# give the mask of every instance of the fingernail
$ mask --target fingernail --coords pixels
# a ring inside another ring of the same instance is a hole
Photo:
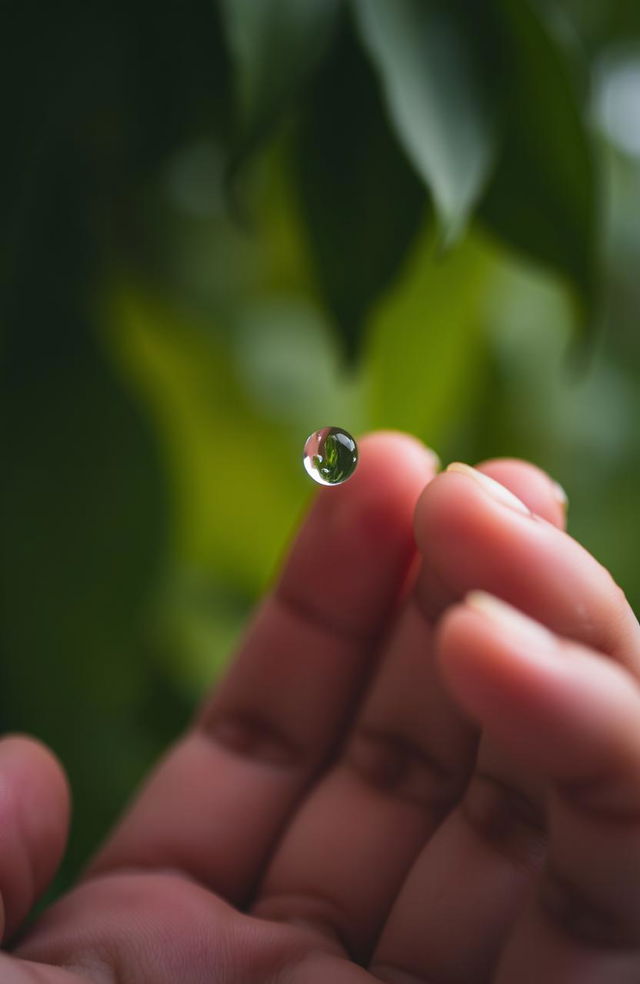
[[[488,476],[466,464],[459,462],[453,462],[445,470],[465,475],[474,480],[483,488],[485,492],[497,501],[527,516],[531,515],[530,511],[524,503],[507,488]]]
[[[563,511],[564,515],[566,516],[568,510],[569,502],[568,496],[562,485],[556,481],[552,481],[552,495]]]
[[[427,457],[435,472],[439,472],[442,468],[442,464],[440,456],[432,449],[425,445],[425,450]]]
[[[557,641],[553,633],[540,624],[522,613],[512,606],[492,595],[483,591],[476,590],[467,594],[464,600],[468,607],[488,618],[502,629],[506,636],[515,637],[523,645],[534,647],[536,652],[549,652],[557,650]]]

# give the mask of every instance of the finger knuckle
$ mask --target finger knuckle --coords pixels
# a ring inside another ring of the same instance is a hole
[[[518,790],[495,777],[478,773],[473,778],[461,805],[463,816],[478,836],[495,850],[517,865],[537,869],[543,860],[547,840],[544,816],[529,798]]]
[[[356,773],[362,781],[384,793],[406,801],[440,815],[446,813],[459,792],[460,775],[447,767],[415,742],[400,734],[385,730],[367,728],[359,729],[348,744],[345,754],[345,764]]]

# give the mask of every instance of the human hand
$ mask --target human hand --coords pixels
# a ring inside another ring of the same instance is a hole
[[[447,472],[432,482],[419,500],[416,527],[423,569],[395,615],[400,588],[414,564],[412,513],[420,491],[433,476],[433,461],[414,441],[398,435],[375,435],[363,442],[359,472],[345,487],[321,491],[277,586],[258,612],[235,663],[192,729],[165,757],[79,887],[49,909],[12,953],[0,956],[0,979],[7,984],[71,984],[78,981],[210,984],[318,984],[534,982],[624,982],[637,979],[639,841],[640,703],[636,681],[640,644],[636,622],[608,574],[557,528],[563,516],[549,480],[533,467],[514,462],[490,463],[485,470],[519,495],[547,523],[492,497],[473,473]],[[0,744],[0,884],[8,932],[14,930],[57,862],[64,840],[67,807],[64,783],[48,753],[23,739]],[[564,642],[477,596],[461,603],[471,588],[501,597],[572,642]],[[436,633],[432,625],[448,609]]]

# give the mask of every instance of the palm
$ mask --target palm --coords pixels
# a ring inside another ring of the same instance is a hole
[[[24,946],[25,960],[7,956],[0,959],[0,978],[8,984],[32,981],[29,972],[37,967],[37,984],[53,984],[121,980],[152,984],[231,982],[264,982],[278,979],[278,972],[305,962],[299,981],[312,981],[316,968],[337,984],[349,984],[368,977],[343,958],[336,962],[332,959],[328,973],[325,954],[320,954],[313,934],[293,926],[277,925],[241,914],[217,896],[177,873],[119,873],[99,878],[77,888],[50,911]]]
[[[520,527],[505,536],[495,504],[468,478],[444,476],[421,501],[417,521],[417,545],[430,547],[411,592],[399,603],[400,590],[414,564],[412,516],[418,494],[432,476],[433,463],[408,439],[382,434],[367,441],[357,476],[343,488],[323,493],[298,537],[279,585],[260,610],[227,677],[190,731],[160,764],[82,883],[44,915],[1,968],[7,984],[112,981],[248,984],[365,984],[375,979],[402,984],[422,980],[477,984],[491,979],[543,861],[545,850],[537,760],[529,774],[511,761],[508,714],[495,741],[483,736],[446,693],[435,664],[434,617],[472,587],[486,588],[588,643],[594,626],[571,625],[559,569],[557,591],[540,600],[536,577],[548,585],[549,572],[521,563]],[[562,515],[546,478],[526,465],[505,462],[488,467],[542,515],[559,524]],[[467,652],[483,641],[483,624],[470,624],[464,611],[439,641],[450,653],[454,685]],[[10,929],[22,916],[13,877],[2,888]],[[49,872],[60,835],[49,832],[49,848],[34,866],[36,886]],[[514,964],[498,982],[532,980],[517,951]],[[544,548],[532,542],[533,566],[545,565]],[[473,708],[483,695],[466,694],[463,672],[462,703]],[[546,523],[534,536],[561,536]],[[569,552],[565,567],[585,563]]]

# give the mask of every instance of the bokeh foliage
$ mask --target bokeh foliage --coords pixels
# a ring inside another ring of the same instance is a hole
[[[575,0],[562,6],[523,0],[195,0],[179,5],[165,0],[7,0],[2,10],[3,152],[0,158],[0,418],[3,470],[0,485],[0,724],[31,731],[50,743],[69,767],[77,802],[77,826],[68,872],[85,857],[150,761],[186,720],[195,700],[224,661],[257,595],[263,590],[310,491],[299,461],[305,436],[318,426],[403,427],[431,443],[445,459],[512,453],[533,458],[566,484],[572,500],[572,528],[615,572],[636,605],[640,600],[636,548],[640,455],[636,441],[640,230],[640,153],[623,96],[640,63],[640,15],[627,3]]]

